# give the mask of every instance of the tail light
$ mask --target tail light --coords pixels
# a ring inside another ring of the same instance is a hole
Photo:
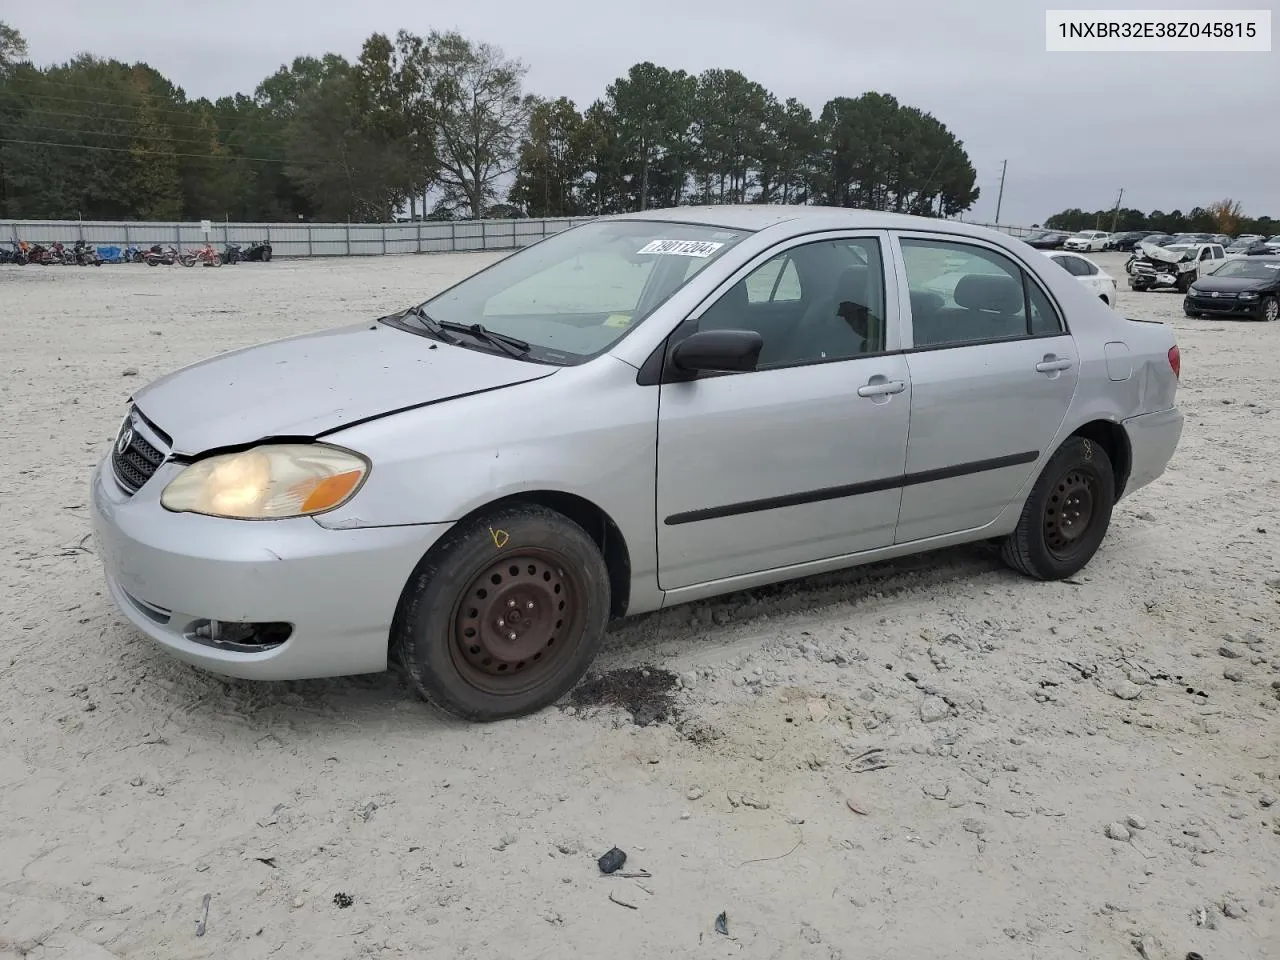
[[[1180,355],[1180,351],[1177,345],[1173,345],[1168,352],[1168,361],[1170,366],[1176,377],[1180,379],[1181,362]]]

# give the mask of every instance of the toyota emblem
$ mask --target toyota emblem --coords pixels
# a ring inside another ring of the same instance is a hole
[[[134,433],[132,427],[126,426],[120,434],[116,444],[117,453],[122,454],[128,449],[132,442],[134,437]]]

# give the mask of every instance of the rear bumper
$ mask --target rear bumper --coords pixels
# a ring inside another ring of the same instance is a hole
[[[1149,484],[1164,473],[1176,450],[1183,430],[1184,420],[1182,412],[1176,406],[1163,411],[1141,415],[1121,421],[1129,440],[1131,455],[1130,475],[1124,492],[1126,496]]]

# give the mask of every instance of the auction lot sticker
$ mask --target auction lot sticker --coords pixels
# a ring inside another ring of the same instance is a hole
[[[1217,9],[1207,10],[1186,9],[1164,10],[1142,9],[1134,10],[1046,10],[1046,50],[1050,52],[1270,52],[1272,48],[1272,10]]]
[[[649,243],[639,250],[637,254],[659,254],[685,256],[704,258],[708,257],[725,245],[723,243],[704,241],[676,240],[654,240]]]

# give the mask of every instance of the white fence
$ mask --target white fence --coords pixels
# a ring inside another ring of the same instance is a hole
[[[199,222],[23,221],[0,220],[0,242],[21,240],[47,245],[58,240],[69,246],[80,239],[92,245],[145,248],[155,244],[182,248],[203,245],[206,238],[216,246],[230,242],[244,245],[268,239],[275,257],[347,256],[516,249],[554,233],[591,220],[565,218],[374,224],[338,223],[246,223],[213,221],[207,236]]]
[[[274,257],[350,256],[518,249],[546,236],[592,220],[587,218],[442,221],[380,224],[331,223],[250,223],[213,221],[207,236],[199,222],[50,221],[0,220],[0,242],[22,240],[47,245],[59,240],[68,246],[79,240],[98,246],[129,246],[174,245],[180,249],[204,244],[206,238],[216,246],[229,242],[245,245],[263,240],[271,242]],[[1021,238],[1031,232],[1031,228],[1002,225],[981,224]]]

